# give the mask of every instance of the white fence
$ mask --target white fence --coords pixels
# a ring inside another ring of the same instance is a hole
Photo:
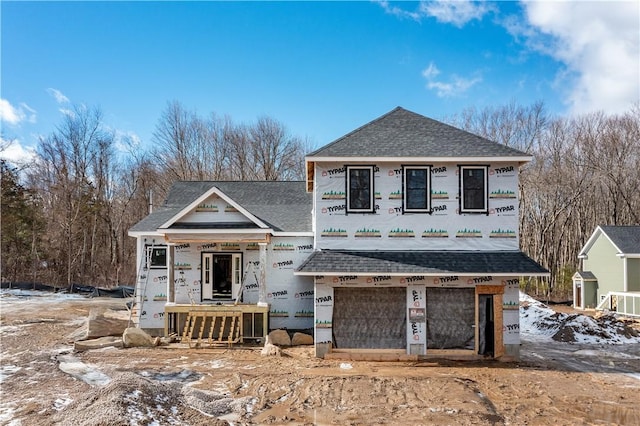
[[[601,301],[596,308],[596,310],[608,310],[613,311],[621,315],[640,317],[640,292],[609,292]]]

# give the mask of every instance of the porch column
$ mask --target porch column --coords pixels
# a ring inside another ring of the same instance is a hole
[[[258,306],[268,306],[266,301],[267,297],[266,284],[266,265],[267,257],[266,255],[267,243],[258,243],[259,247],[259,293]]]
[[[174,264],[174,250],[175,244],[168,244],[168,248],[167,252],[168,258],[167,260],[168,264],[167,268],[168,276],[168,297],[167,301],[175,304],[175,297]]]

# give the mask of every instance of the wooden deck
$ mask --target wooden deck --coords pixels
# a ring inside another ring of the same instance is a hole
[[[268,333],[268,320],[269,308],[265,306],[259,306],[251,304],[241,304],[235,305],[231,303],[216,305],[166,304],[165,309],[165,337],[174,334],[180,336],[182,343],[188,343],[190,347],[219,346],[230,346],[236,343],[243,343],[247,340],[255,340],[264,338]]]

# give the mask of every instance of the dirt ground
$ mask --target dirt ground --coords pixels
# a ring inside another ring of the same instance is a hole
[[[640,424],[640,347],[636,345],[606,349],[556,343],[557,347],[525,342],[522,347],[523,361],[517,363],[444,361],[396,362],[351,362],[327,361],[314,358],[310,347],[286,348],[281,357],[261,357],[259,347],[224,349],[190,349],[180,346],[124,349],[107,348],[82,352],[73,352],[73,338],[85,322],[91,307],[100,305],[115,309],[125,309],[123,299],[66,299],[52,303],[30,300],[15,303],[5,296],[0,300],[1,380],[0,425],[222,425],[226,424],[351,425],[499,425]],[[608,356],[588,356],[597,350]]]

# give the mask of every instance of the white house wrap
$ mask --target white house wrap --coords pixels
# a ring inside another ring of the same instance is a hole
[[[317,357],[335,349],[393,349],[417,356],[453,350],[479,356],[519,355],[518,293],[520,276],[548,276],[547,271],[519,250],[518,219],[518,176],[520,165],[531,160],[529,155],[397,107],[392,111],[306,156],[307,182],[175,182],[164,204],[129,231],[138,241],[137,321],[142,328],[166,331],[184,325],[174,312],[230,311],[237,305],[268,307],[268,329],[313,330]],[[250,322],[248,329],[259,327],[252,312],[237,308]],[[190,338],[195,327],[184,326],[184,337]]]

